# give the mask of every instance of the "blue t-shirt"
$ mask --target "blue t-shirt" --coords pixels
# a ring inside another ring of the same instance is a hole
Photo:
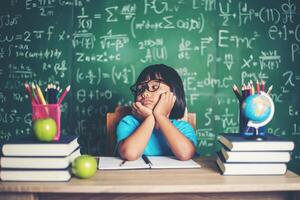
[[[144,152],[145,155],[151,155],[155,156],[162,155],[173,155],[173,154],[162,132],[158,129],[153,129],[153,131]],[[123,118],[122,118],[117,127],[116,134],[117,142],[118,146],[119,142],[131,135],[140,125],[142,123],[132,115],[128,115]],[[193,128],[190,124],[185,121],[179,120],[171,120],[172,124],[188,139],[196,146],[197,144],[197,138],[195,132]]]

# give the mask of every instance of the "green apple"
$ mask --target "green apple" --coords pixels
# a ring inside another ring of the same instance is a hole
[[[78,157],[72,162],[72,171],[74,175],[80,178],[86,179],[91,177],[96,173],[97,169],[97,160],[93,156],[87,155],[82,155]]]
[[[42,118],[40,119],[36,119],[33,123],[33,130],[35,135],[38,140],[43,141],[53,141],[54,138],[57,132],[57,125],[55,120],[51,118]]]

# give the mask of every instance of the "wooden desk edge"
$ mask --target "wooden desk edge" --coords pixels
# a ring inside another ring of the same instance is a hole
[[[102,172],[98,171],[94,178],[85,180],[81,180],[74,178],[69,182],[43,182],[41,185],[41,182],[0,182],[0,192],[20,192],[43,193],[101,193],[105,194],[120,193],[128,194],[149,193],[209,193],[240,192],[254,192],[295,191],[300,191],[300,177],[289,170],[285,176],[273,176],[275,177],[266,176],[267,182],[254,184],[253,183],[256,179],[253,175],[248,178],[252,183],[248,185],[245,181],[245,176],[240,177],[236,176],[232,177],[228,176],[221,176],[216,170],[215,165],[210,165],[215,161],[210,159],[196,159],[202,165],[202,169],[192,169],[186,173],[182,173],[184,171],[170,170],[171,174],[178,173],[182,177],[192,177],[195,175],[200,176],[197,178],[207,179],[207,181],[197,182],[198,179],[185,181],[186,179],[175,184],[169,184],[166,181],[161,183],[157,181],[158,184],[151,185],[151,184],[136,182],[131,180],[130,184],[126,184],[128,180],[124,180],[120,184],[118,180],[119,175],[129,174],[134,175],[134,174],[141,175],[145,174],[152,177],[160,177],[160,171],[152,171],[148,170],[135,172],[133,171],[129,172],[127,171]],[[281,180],[280,185],[272,180]],[[212,181],[217,178],[216,182]],[[197,170],[201,170],[199,174]],[[110,178],[114,179],[112,182]]]

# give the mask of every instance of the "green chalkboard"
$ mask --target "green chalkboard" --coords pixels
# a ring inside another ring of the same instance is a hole
[[[62,134],[80,134],[80,141],[84,152],[96,155],[104,154],[105,144],[105,114],[113,111],[116,105],[130,105],[133,100],[128,87],[133,84],[141,70],[150,64],[163,63],[174,67],[183,79],[189,111],[197,113],[197,135],[199,139],[198,151],[203,155],[212,155],[219,147],[217,141],[218,133],[239,131],[239,104],[231,89],[233,83],[239,86],[250,81],[265,80],[267,88],[273,84],[272,96],[276,109],[274,118],[266,128],[268,132],[288,138],[294,141],[296,145],[289,167],[299,172],[300,149],[299,145],[300,125],[300,95],[298,94],[300,77],[300,21],[299,12],[300,2],[295,0],[267,1],[249,0],[154,0],[132,1],[118,0],[114,1],[104,0],[21,1],[5,0],[0,3],[0,90],[0,141],[5,142],[21,135],[32,134],[31,125],[31,107],[29,98],[24,89],[24,82],[36,82],[43,88],[50,82],[57,84],[64,88],[71,84],[71,91],[62,103]]]

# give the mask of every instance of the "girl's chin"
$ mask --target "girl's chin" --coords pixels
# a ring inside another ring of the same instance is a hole
[[[144,105],[144,106],[152,110],[154,106],[153,105],[149,103],[150,104],[147,103],[145,104]]]

